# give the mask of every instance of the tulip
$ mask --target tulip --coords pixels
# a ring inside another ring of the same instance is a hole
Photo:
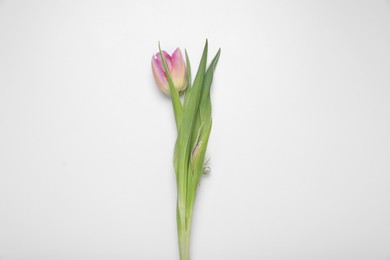
[[[170,56],[166,51],[161,51],[167,64],[167,67],[175,88],[179,93],[185,90],[187,81],[186,68],[184,60],[181,52],[178,47]],[[165,94],[170,95],[170,90],[168,82],[166,73],[165,73],[163,64],[160,53],[155,53],[157,54],[153,55],[151,64],[154,78],[158,86]]]
[[[159,48],[160,52],[153,56],[152,61],[152,68],[154,77],[157,84],[162,91],[168,95],[170,95],[176,123],[177,131],[177,138],[175,143],[173,164],[175,172],[177,185],[177,209],[176,213],[179,251],[180,260],[190,260],[190,242],[192,218],[197,189],[199,185],[202,175],[209,171],[205,164],[205,157],[209,138],[212,126],[210,90],[214,73],[220,54],[220,49],[207,68],[207,63],[208,43],[206,42],[195,78],[192,82],[191,79],[191,70],[190,62],[186,53],[186,66],[185,64],[180,49],[176,49],[171,56],[167,53]],[[187,87],[184,99],[180,99],[179,93]],[[166,66],[162,63],[165,59]],[[168,78],[165,72],[168,71]]]

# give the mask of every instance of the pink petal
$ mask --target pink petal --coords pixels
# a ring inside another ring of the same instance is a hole
[[[186,82],[186,68],[185,63],[183,57],[179,48],[178,48],[173,52],[172,57],[172,69],[171,74],[175,85],[177,89],[181,91],[185,88]]]
[[[184,69],[185,72],[185,65],[183,57],[179,48],[177,48],[172,54],[172,72],[176,74],[182,74]]]
[[[168,94],[169,92],[167,78],[162,66],[161,61],[159,62],[156,56],[153,56],[151,62],[153,75],[156,82],[159,88],[166,93],[167,93],[168,90]]]
[[[172,56],[165,51],[161,51],[167,64],[168,71],[172,77],[172,80],[175,87],[179,92],[186,88],[186,68],[185,63],[183,57],[179,48],[178,48],[173,52]],[[153,75],[157,84],[162,91],[168,95],[170,95],[170,92],[168,83],[160,53],[156,53],[152,58],[152,67]]]
[[[161,78],[166,78],[166,75],[165,75],[163,67],[161,63],[161,59],[160,62],[156,56],[153,56],[152,59],[152,68],[155,73]]]
[[[171,59],[172,59],[170,55],[165,51],[162,51],[162,53],[167,64],[168,70],[169,71],[171,71],[172,65]],[[161,66],[164,72],[163,65],[163,64],[160,53],[156,53],[155,56],[157,59],[157,61]]]
[[[177,48],[172,54],[171,60],[173,68],[177,70],[180,67],[184,65],[184,60],[181,52],[179,48]]]

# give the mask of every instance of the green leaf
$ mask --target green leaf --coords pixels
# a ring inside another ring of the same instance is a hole
[[[210,64],[206,72],[204,82],[203,90],[202,94],[201,103],[199,106],[199,111],[200,117],[202,122],[209,121],[209,120],[211,116],[211,105],[210,92],[211,86],[213,79],[214,72],[220,56],[221,50],[220,48]]]
[[[191,70],[188,56],[186,51],[188,85],[184,99],[182,119],[178,131],[178,135],[175,146],[174,160],[177,182],[178,201],[177,204],[177,216],[179,236],[180,251],[182,256],[183,248],[188,244],[184,238],[185,234],[190,234],[191,226],[192,212],[197,190],[204,168],[205,155],[212,126],[210,91],[214,73],[220,54],[220,49],[206,71],[207,60],[208,44],[206,39],[206,41],[202,56],[194,82],[191,87]]]
[[[186,107],[190,95],[191,87],[192,78],[191,77],[191,68],[190,61],[188,55],[187,50],[185,50],[186,61],[187,69],[187,87],[185,93],[184,101],[184,105],[182,106]]]
[[[193,172],[196,176],[195,182],[198,183],[199,179],[202,174],[204,166],[204,160],[206,153],[209,138],[211,131],[212,124],[211,115],[211,106],[210,91],[214,73],[217,64],[220,56],[220,49],[213,59],[211,63],[206,72],[203,85],[203,89],[201,101],[199,107],[199,111],[198,118],[200,122],[199,131],[198,137],[196,139],[193,144],[193,151],[191,160],[193,168]]]
[[[208,68],[206,72],[203,85],[202,94],[199,106],[199,110],[197,114],[194,129],[194,133],[195,131],[199,131],[200,127],[205,124],[209,124],[211,120],[211,106],[210,91],[214,73],[216,66],[220,56],[220,50],[219,50],[213,59]],[[196,146],[195,140],[195,136],[193,136],[192,141],[192,147]],[[205,133],[204,130],[203,132],[202,130],[202,137]],[[205,130],[208,127],[204,127]]]
[[[191,152],[192,148],[191,140],[193,133],[196,116],[199,106],[200,99],[202,91],[204,77],[206,69],[208,46],[207,39],[206,41],[202,56],[197,73],[191,88],[190,94],[188,98],[188,102],[183,112],[183,117],[180,126],[178,134],[177,145],[178,145],[176,154],[178,158],[177,163],[178,161],[178,191],[183,200],[186,201],[188,178],[188,169],[191,156]]]
[[[160,43],[158,45],[161,58],[163,62],[164,71],[165,71],[169,85],[171,98],[174,111],[175,120],[176,122],[177,130],[179,130],[183,112],[182,104],[178,93],[173,83],[171,76],[167,67],[166,61],[163,55],[161,50]]]

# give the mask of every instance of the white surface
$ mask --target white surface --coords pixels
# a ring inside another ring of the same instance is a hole
[[[193,260],[261,260],[390,260],[390,1],[383,1],[194,1],[22,1],[0,0],[0,260],[178,259],[175,214],[175,184],[171,161],[175,130],[170,101],[162,95],[154,84],[149,62],[160,39],[164,49],[171,51],[176,47],[187,48],[194,68],[198,63],[205,38],[209,39],[211,55],[221,46],[222,53],[213,84],[213,109],[214,124],[208,152],[211,158],[212,175],[202,181],[195,212],[192,241]]]

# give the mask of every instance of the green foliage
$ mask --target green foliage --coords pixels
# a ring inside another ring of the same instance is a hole
[[[177,216],[179,237],[180,253],[181,260],[189,260],[189,239],[191,226],[192,212],[197,190],[204,168],[205,155],[212,126],[210,91],[214,73],[221,51],[219,50],[206,70],[207,65],[208,43],[206,39],[206,41],[197,73],[193,82],[191,82],[191,65],[186,51],[187,76],[188,84],[185,93],[183,105],[180,99],[179,95],[174,86],[159,44],[160,54],[162,58],[165,72],[167,76],[169,85],[178,133],[174,153],[174,167],[176,175],[178,199]]]
[[[164,71],[165,71],[167,76],[170,92],[173,107],[174,111],[175,119],[177,127],[177,129],[179,129],[179,125],[182,119],[182,105],[180,99],[179,94],[174,86],[172,79],[167,67],[167,64],[161,50],[160,43],[159,44],[159,52],[163,62]]]

